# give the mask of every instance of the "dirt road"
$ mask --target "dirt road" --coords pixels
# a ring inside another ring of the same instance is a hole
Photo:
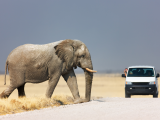
[[[124,98],[117,98],[113,97],[115,98],[104,98],[96,100],[86,103],[69,105],[52,108],[49,108],[27,112],[15,114],[10,115],[0,116],[0,120],[27,120],[61,120],[65,119],[66,120],[108,120],[128,120],[126,119],[133,120],[143,120],[143,119],[147,120],[156,119],[160,119],[160,99],[158,98],[132,98],[128,99]]]

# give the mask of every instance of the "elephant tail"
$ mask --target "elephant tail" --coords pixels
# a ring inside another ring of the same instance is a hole
[[[8,64],[8,60],[7,59],[5,66],[5,76],[4,81],[4,85],[6,85],[6,77]]]

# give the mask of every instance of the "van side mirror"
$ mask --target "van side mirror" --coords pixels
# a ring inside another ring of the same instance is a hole
[[[159,76],[159,73],[157,73],[156,78],[160,77]]]
[[[122,77],[126,77],[125,74],[122,74]]]

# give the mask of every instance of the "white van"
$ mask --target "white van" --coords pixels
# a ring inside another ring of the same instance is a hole
[[[125,84],[125,98],[130,98],[132,94],[133,95],[153,95],[154,98],[157,98],[158,96],[158,83],[157,79],[159,76],[159,74],[156,74],[155,68],[152,66],[131,66],[127,68],[129,69],[128,70],[126,76],[124,75],[126,74],[122,74],[122,77],[126,77]]]

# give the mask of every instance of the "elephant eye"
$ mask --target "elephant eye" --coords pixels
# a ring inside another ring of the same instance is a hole
[[[84,58],[84,55],[80,56],[83,58]]]
[[[84,55],[82,55],[77,57],[80,59],[81,58],[84,58]]]

